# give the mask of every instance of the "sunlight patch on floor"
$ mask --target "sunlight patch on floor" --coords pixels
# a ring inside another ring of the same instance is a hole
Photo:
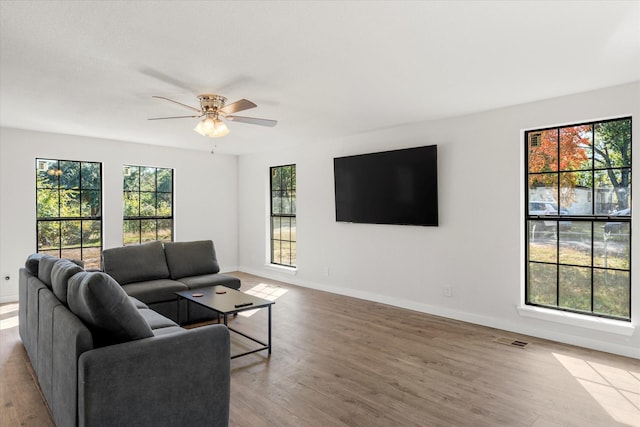
[[[0,315],[18,311],[18,304],[16,303],[12,304],[8,304],[0,306]]]
[[[556,358],[576,379],[593,398],[618,422],[633,426],[640,426],[640,373],[621,369],[582,359],[554,353]]]
[[[274,301],[283,295],[287,292],[287,290],[279,286],[268,284],[260,283],[256,285],[248,290],[243,292],[250,295],[270,301]],[[239,316],[249,317],[259,311],[259,308],[254,310],[249,310],[238,313]]]
[[[19,320],[18,315],[18,304],[16,303],[14,304],[7,304],[0,307],[0,316],[3,316],[0,319],[0,330],[4,330],[19,326],[18,325]],[[15,315],[9,315],[13,313]]]

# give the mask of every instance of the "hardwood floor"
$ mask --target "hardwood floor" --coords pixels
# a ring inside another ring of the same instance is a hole
[[[270,358],[262,352],[232,360],[230,426],[236,426],[608,426],[640,426],[640,360],[627,358],[442,318],[384,305],[294,286],[242,273],[234,273],[243,280],[241,290],[279,295],[273,308],[273,352]],[[47,409],[32,378],[29,362],[17,333],[17,304],[3,304],[0,331],[1,426],[52,426]],[[266,310],[259,310],[248,316],[241,314],[229,322],[232,327],[266,337]],[[232,353],[251,347],[234,333]],[[524,348],[495,342],[500,338],[528,342]]]

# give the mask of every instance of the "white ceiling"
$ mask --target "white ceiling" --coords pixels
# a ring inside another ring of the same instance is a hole
[[[188,115],[190,111],[150,96],[159,94],[196,107],[198,93],[218,93],[233,101],[244,97],[258,103],[258,108],[237,114],[279,120],[275,129],[230,122],[231,135],[217,140],[217,152],[239,154],[314,142],[410,123],[461,115],[640,80],[640,1],[171,1],[0,1],[0,126],[206,150],[210,150],[213,141],[192,131],[197,119],[147,121],[151,117]]]

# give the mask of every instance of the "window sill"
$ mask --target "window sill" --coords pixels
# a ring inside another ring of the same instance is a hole
[[[528,306],[517,306],[520,316],[533,318],[543,320],[600,331],[626,336],[630,336],[634,334],[635,328],[631,322],[627,322],[610,319],[588,316],[575,313],[553,310],[540,307]]]
[[[297,268],[295,267],[289,267],[276,264],[272,264],[268,263],[270,264],[265,264],[265,267],[271,270],[290,275],[295,276],[297,273]]]

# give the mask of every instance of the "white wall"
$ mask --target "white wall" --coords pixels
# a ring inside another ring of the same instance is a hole
[[[35,198],[35,161],[37,157],[59,159],[103,162],[103,224],[104,248],[122,246],[122,165],[127,164],[174,168],[174,206],[175,241],[210,239],[214,241],[221,268],[225,271],[238,270],[238,194],[237,157],[203,152],[91,138],[0,128],[0,302],[18,300],[18,269],[23,266],[27,256],[36,251]],[[8,275],[12,278],[8,281],[3,278]]]
[[[240,270],[305,286],[358,297],[531,335],[640,358],[640,288],[637,274],[633,274],[632,324],[602,321],[583,317],[531,312],[519,308],[523,300],[523,187],[523,129],[634,115],[633,133],[636,146],[640,141],[640,81],[632,84],[452,119],[408,125],[338,140],[314,142],[298,149],[242,156],[239,162],[239,258]],[[438,144],[439,168],[439,227],[422,227],[336,223],[334,214],[333,157],[431,144]],[[268,199],[269,166],[297,164],[298,257],[296,275],[288,274],[266,266],[269,206]],[[633,233],[632,266],[638,266],[638,233]],[[453,297],[444,297],[444,286],[452,286]],[[635,173],[632,186],[640,189],[640,177]],[[639,150],[634,149],[634,165],[640,165]]]

